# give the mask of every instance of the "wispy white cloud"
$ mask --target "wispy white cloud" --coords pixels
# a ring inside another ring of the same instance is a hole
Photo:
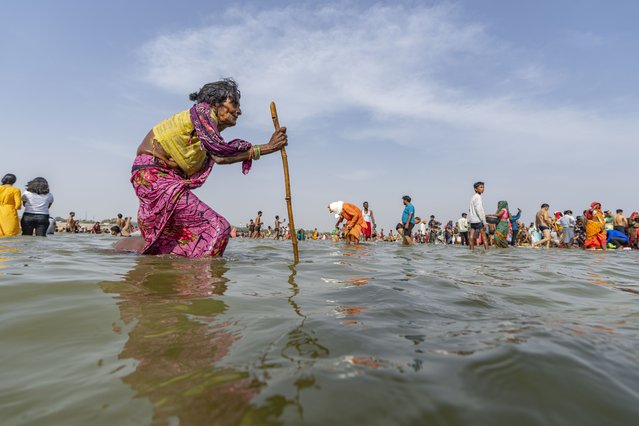
[[[162,36],[143,46],[148,81],[165,89],[184,94],[219,76],[233,75],[242,83],[244,105],[261,109],[266,100],[275,97],[287,106],[287,121],[298,125],[327,116],[340,118],[357,111],[370,115],[364,133],[353,127],[350,134],[396,140],[410,144],[428,123],[453,127],[456,134],[476,134],[493,131],[492,140],[498,143],[515,135],[532,140],[547,139],[547,129],[552,128],[555,136],[566,142],[599,139],[613,124],[607,118],[591,112],[565,106],[549,104],[533,97],[540,91],[547,93],[555,83],[549,71],[541,64],[519,62],[523,56],[489,35],[481,24],[465,21],[455,6],[445,4],[431,7],[379,6],[363,9],[328,6],[317,8],[294,6],[278,10],[252,11],[236,8],[228,11],[210,26]],[[245,117],[245,125],[262,126],[269,117]]]

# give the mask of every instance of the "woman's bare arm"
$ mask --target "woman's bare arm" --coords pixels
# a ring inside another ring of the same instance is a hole
[[[282,127],[274,132],[268,143],[260,145],[260,155],[267,155],[278,151],[287,144],[286,127]],[[249,150],[235,155],[227,157],[213,156],[215,163],[220,164],[231,164],[247,160],[249,159]]]

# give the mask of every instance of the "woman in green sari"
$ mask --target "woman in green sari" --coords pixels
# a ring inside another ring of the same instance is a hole
[[[495,247],[500,248],[508,248],[509,245],[507,239],[508,234],[509,230],[509,221],[510,215],[507,201],[499,201],[496,214],[499,219],[499,221],[496,226],[496,230],[494,236],[494,243]]]

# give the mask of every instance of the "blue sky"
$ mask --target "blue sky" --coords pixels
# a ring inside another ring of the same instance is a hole
[[[595,198],[611,209],[639,210],[632,186],[639,126],[637,98],[639,2],[554,1],[518,2],[502,1],[406,2],[290,2],[134,1],[85,2],[11,1],[0,4],[0,44],[1,142],[0,173],[15,172],[20,187],[36,175],[48,178],[56,200],[51,213],[64,217],[71,210],[88,219],[114,216],[118,212],[135,216],[137,200],[128,181],[136,147],[153,124],[189,106],[188,94],[207,82],[232,75],[241,88],[243,114],[236,127],[223,132],[225,138],[241,137],[256,143],[265,143],[273,131],[267,104],[277,101],[281,124],[289,127],[289,158],[297,227],[328,229],[334,220],[324,209],[328,201],[370,202],[380,226],[388,229],[401,218],[401,195],[411,194],[419,217],[434,214],[441,219],[456,219],[468,206],[474,180],[486,181],[485,208],[491,211],[502,198],[522,209],[528,222],[543,201],[554,209],[581,211]],[[235,224],[243,223],[262,209],[269,224],[275,214],[286,216],[281,160],[275,155],[261,158],[248,176],[241,175],[240,166],[218,166],[197,195]]]

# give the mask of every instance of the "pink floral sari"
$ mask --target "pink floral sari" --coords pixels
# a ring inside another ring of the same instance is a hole
[[[131,181],[140,202],[138,213],[138,225],[146,243],[141,252],[145,254],[172,254],[187,257],[222,256],[229,239],[230,227],[228,221],[196,197],[190,190],[202,185],[212,169],[213,162],[210,158],[206,167],[188,180],[183,178],[170,168],[162,161],[150,155],[144,154],[136,157],[133,167]]]

